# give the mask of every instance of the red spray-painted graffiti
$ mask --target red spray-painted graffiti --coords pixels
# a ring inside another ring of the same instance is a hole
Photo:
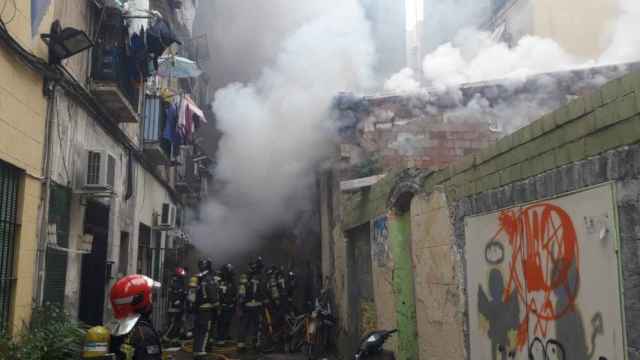
[[[550,323],[573,311],[579,287],[579,251],[575,228],[569,215],[561,208],[552,204],[537,204],[522,209],[504,211],[499,215],[500,228],[490,242],[506,242],[510,248],[510,256],[506,256],[508,276],[503,296],[505,302],[515,294],[524,311],[517,333],[517,346],[522,349],[528,342],[530,325],[535,336],[546,337],[550,328]],[[564,301],[557,301],[560,296]]]

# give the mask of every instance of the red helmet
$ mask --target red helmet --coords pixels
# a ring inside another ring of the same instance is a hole
[[[186,271],[185,269],[181,267],[177,267],[175,271],[176,276],[183,277],[187,276],[186,275]]]
[[[142,275],[129,275],[120,279],[112,286],[110,294],[110,299],[115,320],[110,327],[113,335],[118,336],[124,335],[130,332],[135,325],[142,314],[151,311],[153,299],[152,293],[154,288],[159,288],[161,284],[146,276]]]

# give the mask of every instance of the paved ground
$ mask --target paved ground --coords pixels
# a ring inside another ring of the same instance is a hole
[[[236,358],[230,358],[236,360],[307,360],[304,356],[296,354],[272,354],[270,355],[244,355],[240,357]],[[192,356],[191,354],[180,352],[176,358],[176,360],[191,360]],[[212,355],[210,359],[214,360],[217,358]]]

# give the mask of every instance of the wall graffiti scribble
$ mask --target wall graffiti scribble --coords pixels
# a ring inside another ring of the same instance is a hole
[[[507,360],[514,359],[545,360],[595,360],[624,358],[624,329],[620,302],[611,297],[621,295],[620,282],[615,280],[619,275],[619,260],[616,243],[615,209],[613,188],[602,186],[558,198],[506,209],[465,219],[465,250],[469,305],[470,351],[474,360]]]
[[[372,256],[375,261],[377,266],[382,267],[386,266],[389,260],[390,256],[389,244],[388,239],[389,235],[388,228],[388,220],[387,216],[381,216],[373,221],[373,238],[371,250],[372,252]]]
[[[524,310],[524,314],[518,328],[517,337],[517,348],[523,348],[528,342],[531,321],[534,335],[544,337],[548,334],[551,322],[557,320],[573,310],[578,291],[579,273],[579,251],[575,228],[569,215],[561,208],[555,205],[543,203],[526,207],[519,211],[510,210],[502,212],[499,217],[500,227],[492,241],[497,241],[501,236],[505,236],[511,251],[507,284],[503,296],[505,300],[515,294]],[[556,290],[562,290],[567,296],[567,301],[560,306],[551,299]],[[574,282],[569,281],[570,273],[573,268],[576,278]]]

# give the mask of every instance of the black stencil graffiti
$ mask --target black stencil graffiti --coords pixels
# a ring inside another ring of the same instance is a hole
[[[536,337],[531,343],[529,347],[529,360],[567,360],[564,347],[558,341],[554,340],[548,340],[545,345],[542,339]]]
[[[493,240],[486,245],[485,250],[485,259],[489,264],[493,265],[497,265],[501,264],[504,260],[505,252],[503,244],[497,241]]]
[[[491,341],[491,360],[506,360],[512,358],[507,351],[505,344],[509,344],[509,333],[517,331],[520,315],[520,310],[517,298],[513,294],[504,300],[504,279],[502,273],[496,269],[491,269],[489,276],[489,294],[485,293],[481,285],[478,290],[478,312],[487,320],[489,325],[487,334]]]

